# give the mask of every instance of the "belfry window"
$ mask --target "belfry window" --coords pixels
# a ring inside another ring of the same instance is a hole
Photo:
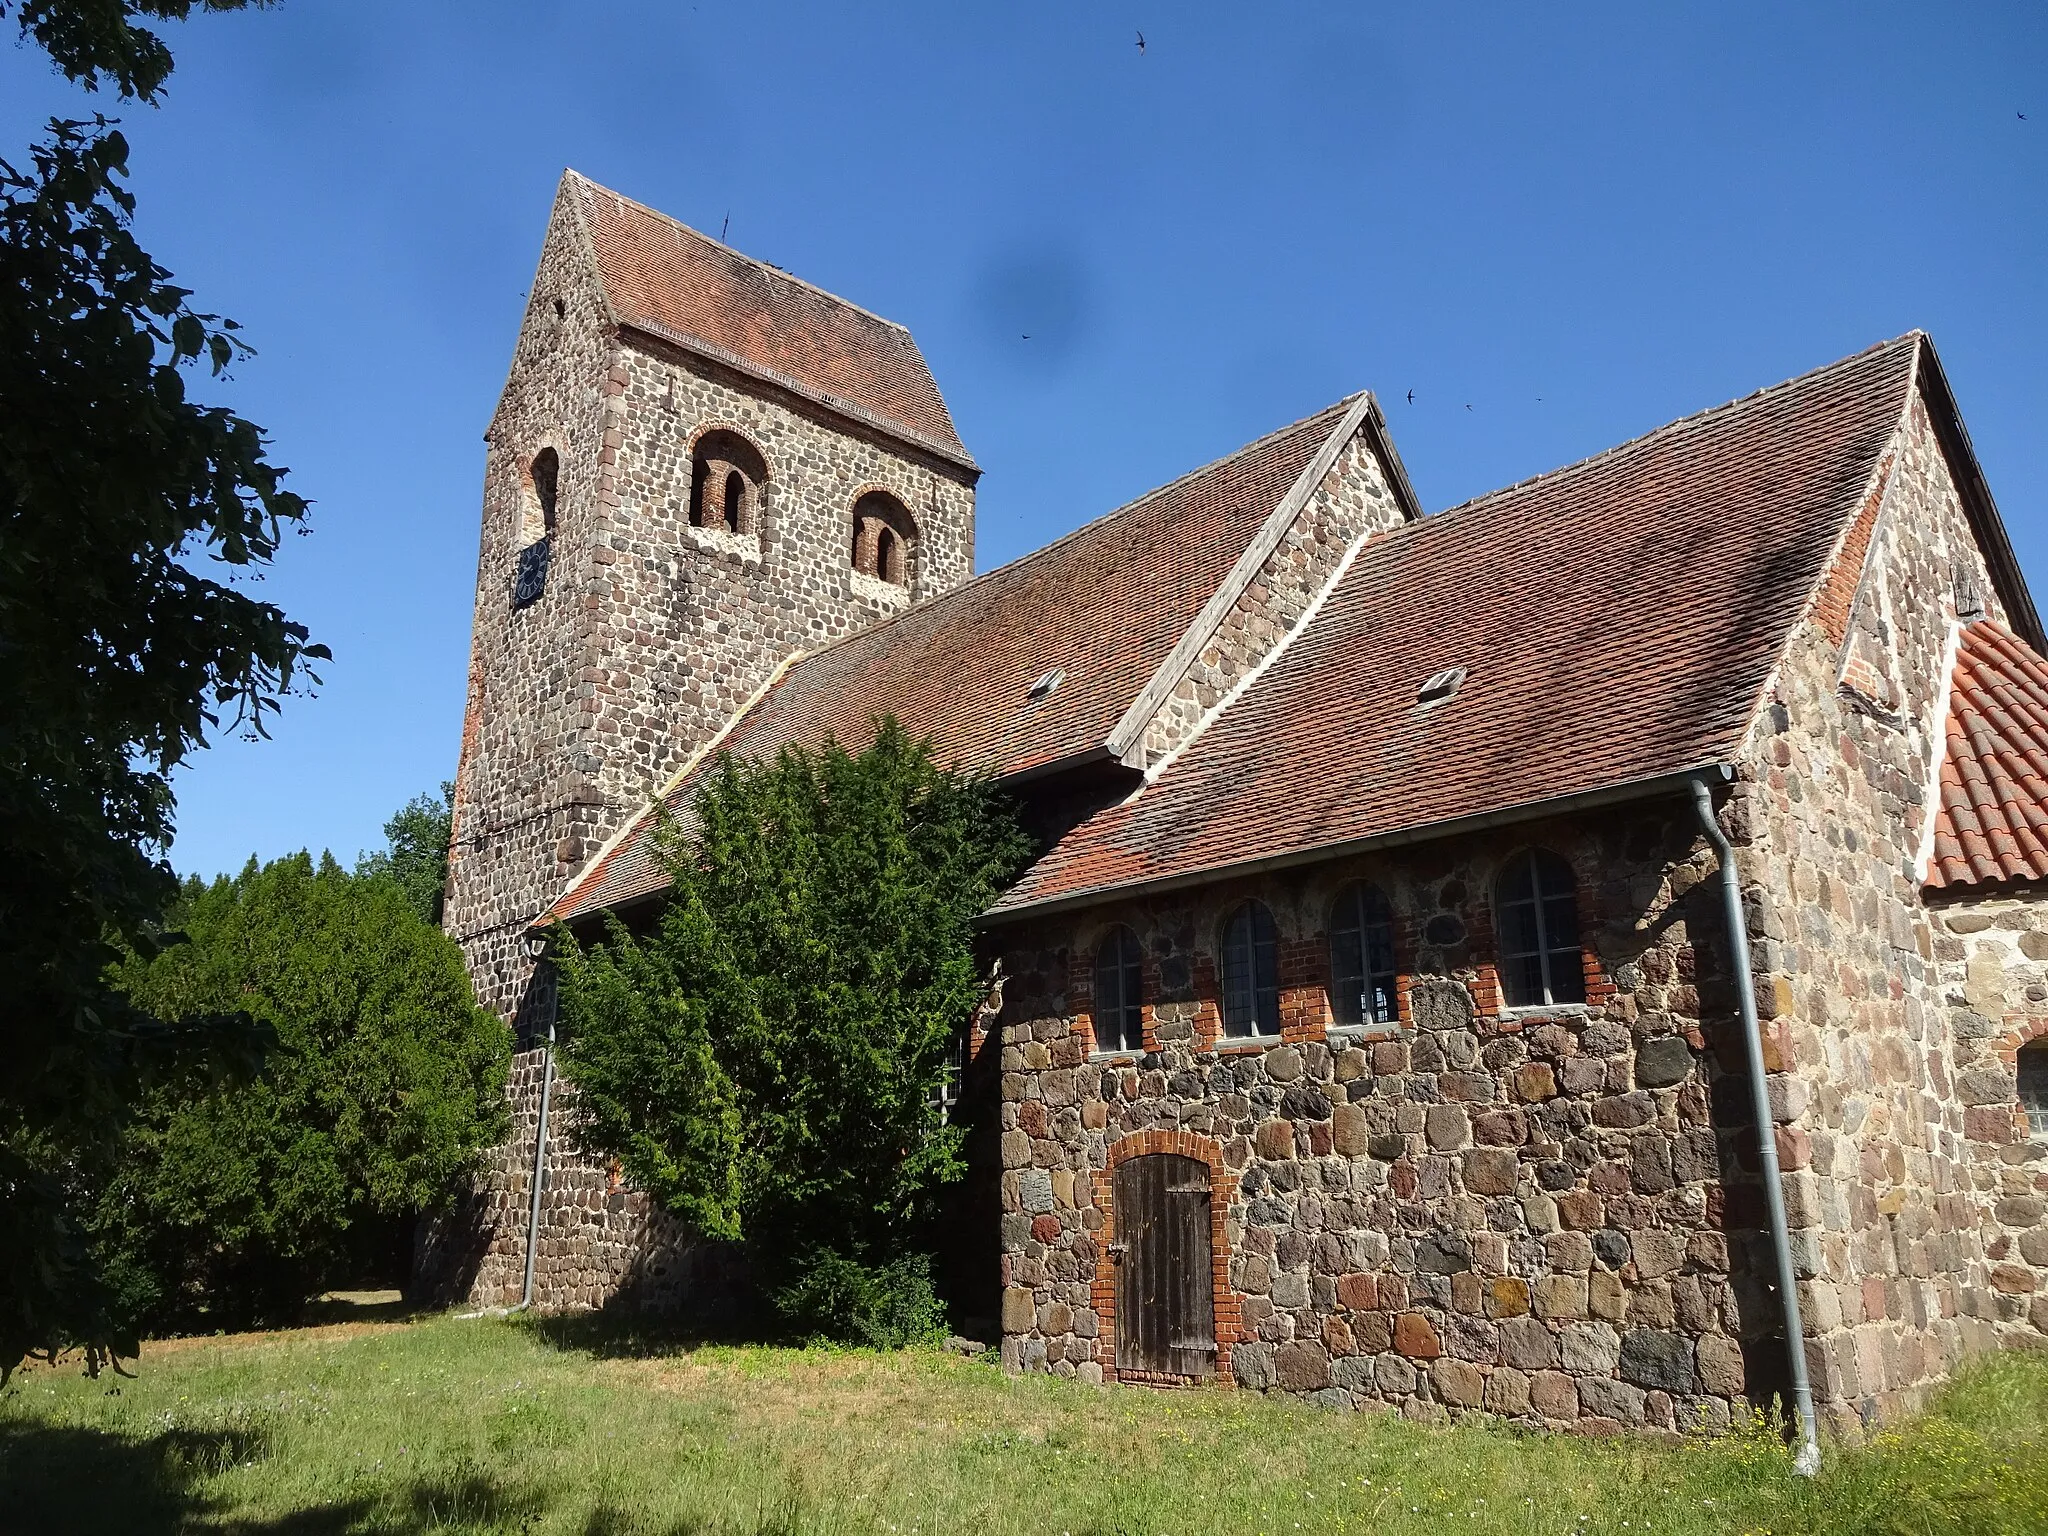
[[[917,528],[906,507],[894,497],[883,491],[868,491],[857,500],[852,511],[850,558],[853,569],[900,587],[909,587],[913,584]]]
[[[1576,880],[1568,862],[1549,850],[1531,849],[1515,854],[1497,880],[1495,901],[1500,950],[1499,969],[1505,1003],[1513,1007],[1584,1003],[1585,990],[1576,905]]]
[[[1332,908],[1329,933],[1330,963],[1329,995],[1334,1023],[1341,1027],[1398,1021],[1397,980],[1394,961],[1392,916],[1386,899],[1376,886],[1356,881],[1340,891]]]
[[[1277,976],[1277,929],[1270,910],[1260,901],[1248,901],[1237,908],[1226,921],[1222,937],[1222,1033],[1235,1039],[1281,1034]]]
[[[1137,938],[1128,927],[1117,926],[1106,935],[1098,949],[1094,973],[1092,1013],[1095,1050],[1099,1052],[1143,1052],[1142,954]]]
[[[763,486],[768,478],[764,457],[745,438],[730,430],[716,429],[700,436],[693,450],[689,521],[692,526],[720,532],[757,535]]]

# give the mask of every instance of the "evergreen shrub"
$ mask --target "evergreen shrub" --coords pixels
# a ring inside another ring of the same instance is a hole
[[[674,889],[652,930],[637,936],[613,919],[600,943],[559,942],[564,1070],[578,1090],[577,1134],[703,1235],[743,1243],[779,1330],[796,1337],[894,1345],[943,1327],[928,1258],[937,1195],[964,1171],[961,1130],[950,1122],[939,1091],[988,982],[976,958],[973,922],[1019,873],[1031,851],[1009,800],[985,778],[943,769],[892,720],[879,721],[873,746],[855,755],[830,740],[816,750],[786,748],[772,761],[715,760],[684,824],[666,823],[659,840]]]
[[[510,1128],[502,1094],[510,1047],[504,1025],[476,1005],[458,947],[419,915],[411,895],[395,880],[349,875],[330,858],[298,854],[207,885],[188,880],[172,916],[172,942],[123,966],[118,978],[133,1003],[164,1019],[246,1013],[272,1037],[259,1073],[238,1081],[185,1080],[157,1085],[139,1104],[96,1216],[98,1242],[125,1309],[156,1331],[247,1327],[292,1322],[323,1289],[395,1277],[413,1217],[446,1201],[458,1179]]]

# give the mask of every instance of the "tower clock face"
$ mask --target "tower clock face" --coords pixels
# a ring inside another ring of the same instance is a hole
[[[515,609],[525,607],[539,598],[545,589],[549,563],[550,538],[544,537],[520,550],[514,586],[513,605]]]

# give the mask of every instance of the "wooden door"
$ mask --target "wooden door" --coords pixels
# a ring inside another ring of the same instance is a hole
[[[1216,1352],[1211,1265],[1211,1197],[1209,1168],[1199,1160],[1170,1153],[1129,1158],[1116,1169],[1113,1188],[1114,1256],[1118,1266],[1116,1363],[1119,1369],[1204,1377],[1215,1374]]]

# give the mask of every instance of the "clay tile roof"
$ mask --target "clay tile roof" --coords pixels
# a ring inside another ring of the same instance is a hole
[[[2048,880],[2048,661],[2003,626],[1986,619],[1963,630],[1954,666],[1932,852],[1925,883],[1934,888]]]
[[[738,366],[838,411],[973,467],[921,352],[906,329],[729,248],[656,211],[571,172],[564,187],[579,200],[608,297],[621,323]]]
[[[1597,794],[1733,758],[1785,638],[1807,607],[1904,411],[1919,338],[1909,335],[1783,385],[1670,425],[1605,454],[1414,523],[1366,546],[1321,611],[1257,681],[1138,796],[1101,812],[1064,836],[996,909],[1085,900],[1118,887],[1183,882],[1253,862],[1319,856],[1338,846],[1413,836],[1574,796]],[[1416,690],[1437,671],[1461,666],[1469,676],[1448,701],[1419,708]]]
[[[793,662],[716,744],[744,757],[764,758],[786,744],[814,745],[829,736],[850,746],[869,740],[873,718],[892,714],[913,737],[931,737],[937,759],[1003,774],[1018,774],[1103,748],[1112,730],[1353,404],[1353,396],[1163,487],[1040,550]],[[667,883],[654,859],[650,815],[642,814],[570,888],[551,915],[569,919],[648,895]],[[696,781],[687,771],[663,795],[671,810],[688,806]],[[1034,683],[1056,668],[1066,674],[1042,701],[1028,698]]]

